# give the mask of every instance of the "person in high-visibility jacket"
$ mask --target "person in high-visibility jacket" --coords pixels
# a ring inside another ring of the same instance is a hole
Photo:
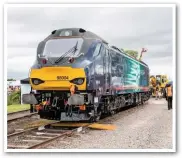
[[[173,91],[172,93],[173,89],[172,91],[172,85],[170,85],[166,87],[166,92],[168,104],[168,110],[172,109],[172,105]]]
[[[160,89],[159,84],[157,84],[156,89],[156,100],[159,99],[159,93]]]

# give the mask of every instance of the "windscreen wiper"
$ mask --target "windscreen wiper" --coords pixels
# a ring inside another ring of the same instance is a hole
[[[75,46],[70,49],[70,50],[65,53],[55,61],[56,65],[58,63],[63,59],[65,58],[63,57],[67,57],[65,56],[72,54],[74,55],[75,53],[78,49],[77,50],[78,42],[79,41],[77,41]]]

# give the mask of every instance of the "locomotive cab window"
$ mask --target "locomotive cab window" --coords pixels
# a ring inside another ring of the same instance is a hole
[[[95,58],[94,63],[95,61],[95,71],[96,75],[103,75],[104,74],[103,65],[103,56],[105,52],[105,48],[102,44],[100,50]]]
[[[98,56],[100,51],[101,45],[101,43],[98,43],[95,48],[95,51],[93,53],[93,57],[94,57]]]
[[[101,45],[100,51],[98,55],[98,56],[103,57],[101,56],[105,55],[105,53],[106,49],[104,45]]]
[[[54,39],[47,41],[47,42],[44,49],[43,55],[49,57],[59,57],[63,55],[65,55],[65,57],[75,57],[79,56],[81,48],[83,43],[83,39],[81,38],[72,38],[64,39],[66,38],[63,38],[59,39]],[[75,49],[76,47],[75,51],[76,50],[74,53],[74,47]]]

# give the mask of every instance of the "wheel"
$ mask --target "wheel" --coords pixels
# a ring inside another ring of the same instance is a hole
[[[133,100],[135,101],[133,101],[133,105],[134,107],[138,105],[138,94],[136,92]]]
[[[100,120],[101,116],[101,111],[97,113],[97,116],[95,116],[95,122],[98,122]]]
[[[114,110],[110,111],[110,116],[114,116],[113,115],[117,113],[115,112],[117,111]]]
[[[95,118],[93,117],[92,116],[89,120],[89,123],[91,123],[95,122]]]
[[[144,103],[142,96],[141,99],[141,105],[145,104]]]
[[[33,104],[30,104],[30,113],[33,113]]]

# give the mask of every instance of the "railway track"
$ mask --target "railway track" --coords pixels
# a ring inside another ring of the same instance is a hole
[[[8,113],[7,116],[7,121],[8,123],[16,120],[21,119],[25,117],[30,117],[34,115],[37,115],[37,112],[32,113],[28,112],[31,110],[25,110],[16,112]]]
[[[84,124],[83,122],[82,126],[74,124],[73,125],[66,128],[63,128],[67,126],[60,126],[56,123],[60,123],[60,121],[56,121],[43,125],[38,126],[40,127],[35,127],[25,130],[24,130],[11,134],[8,135],[8,143],[7,148],[10,149],[34,149],[39,148],[44,145],[61,137],[68,136],[74,133],[75,132],[79,132],[87,128],[92,128],[101,129],[99,126],[98,128],[98,124],[92,123],[93,124],[86,123]],[[103,124],[106,127],[102,127],[103,130],[104,129],[113,129],[113,127],[110,127]],[[105,118],[104,118],[102,119],[101,119],[100,123],[104,122]],[[61,127],[59,128],[55,128],[54,130],[54,127]]]
[[[61,137],[68,136],[74,133],[75,132],[79,132],[83,130],[81,129],[88,127],[87,123],[83,126],[79,127],[71,127],[67,128],[63,127],[59,128],[52,128],[51,124],[52,125],[59,122],[60,121],[57,121],[40,127],[30,128],[32,129],[25,130],[8,135],[8,144],[7,148],[10,149],[35,149],[41,147],[41,146],[46,144]]]
[[[29,112],[31,110],[27,109],[29,110],[24,110],[13,112],[8,113],[8,115],[12,115],[20,113]]]
[[[56,124],[61,122],[60,121],[56,121],[54,122],[49,123],[42,125],[41,125],[38,127],[34,127],[26,130],[22,129],[23,130],[8,135],[8,143],[7,148],[10,149],[34,149],[39,148],[44,145],[61,137],[72,135],[73,133],[82,131],[84,129],[88,128],[92,128],[101,129],[100,127],[98,128],[98,124],[92,123],[93,124],[86,123],[84,124],[83,122],[82,126],[77,125],[77,127],[74,126],[77,124],[73,124],[73,126],[68,126],[70,127],[64,128],[67,126],[60,126]],[[101,119],[100,123],[104,123],[103,125],[106,127],[102,127],[102,129],[113,129],[113,127],[106,126],[104,121],[108,117]],[[56,127],[61,127],[59,128],[54,128]]]

